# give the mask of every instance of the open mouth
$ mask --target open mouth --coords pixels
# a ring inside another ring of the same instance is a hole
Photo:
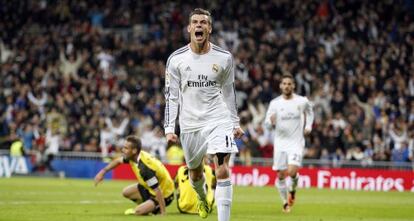
[[[202,39],[203,35],[203,32],[201,31],[196,31],[195,34],[196,39],[199,39],[197,40]]]

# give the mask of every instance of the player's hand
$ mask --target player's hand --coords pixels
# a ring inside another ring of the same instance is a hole
[[[309,129],[304,129],[304,135],[307,136],[311,133],[311,130]]]
[[[177,135],[172,133],[167,133],[169,134],[166,134],[167,143],[171,142],[173,143],[177,143],[178,137]]]
[[[241,138],[244,134],[244,132],[242,128],[238,127],[239,128],[235,128],[233,132],[234,137],[237,138]]]
[[[274,114],[270,116],[270,120],[273,127],[276,125],[276,114]]]
[[[105,172],[102,170],[95,176],[94,181],[95,188],[104,178]]]

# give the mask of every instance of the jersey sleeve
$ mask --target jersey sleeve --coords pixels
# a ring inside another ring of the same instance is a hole
[[[312,127],[314,119],[313,105],[306,97],[305,99],[305,105],[304,112],[306,121],[305,122],[305,129],[308,130],[312,130]]]
[[[232,56],[230,56],[228,60],[226,70],[225,68],[226,74],[226,78],[223,85],[223,90],[222,88],[224,99],[228,109],[230,110],[232,123],[235,128],[240,127],[239,122],[239,118],[237,114],[237,110],[236,95],[234,80],[235,79],[234,72],[234,61]]]
[[[157,188],[159,186],[159,182],[157,177],[155,171],[146,166],[142,164],[140,164],[140,174],[149,187],[153,189]]]
[[[165,77],[165,103],[166,101],[165,110],[165,120],[164,124],[165,134],[171,133],[175,133],[175,124],[178,112],[180,83],[180,78],[179,73],[174,64],[174,60],[170,57],[167,62],[166,66]]]
[[[273,114],[276,114],[276,104],[273,100],[272,102],[270,102],[268,109],[266,113],[264,124],[266,128],[271,129],[272,129],[274,125],[273,126],[270,119]]]

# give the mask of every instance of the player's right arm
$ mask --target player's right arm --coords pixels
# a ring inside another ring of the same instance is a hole
[[[175,67],[174,60],[172,56],[168,60],[166,65],[165,78],[165,103],[166,101],[165,109],[164,126],[167,142],[177,142],[177,136],[175,133],[175,124],[178,112],[179,100],[180,82],[180,78],[179,73]]]
[[[110,171],[115,168],[119,165],[123,163],[124,161],[122,157],[118,157],[120,158],[117,158],[112,161],[97,173],[94,179],[95,186],[97,186],[103,179],[105,174],[109,171]]]
[[[305,107],[304,111],[305,117],[305,122],[304,135],[308,135],[311,133],[312,129],[313,122],[314,120],[314,116],[313,105],[305,96]]]
[[[264,125],[269,129],[273,129],[276,125],[276,102],[273,100],[272,100],[269,105],[267,112],[266,113]]]

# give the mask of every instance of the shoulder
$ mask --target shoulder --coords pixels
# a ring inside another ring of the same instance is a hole
[[[270,105],[273,105],[279,103],[281,100],[282,102],[282,96],[281,95],[275,98],[270,101]]]
[[[309,101],[307,97],[305,96],[303,96],[295,94],[295,100],[300,103],[307,104],[305,103],[309,103]]]
[[[167,61],[167,66],[168,66],[170,62],[181,55],[182,55],[187,52],[189,51],[189,46],[187,45],[184,46],[176,50],[172,53],[171,54],[168,58]]]
[[[146,159],[150,157],[150,154],[147,152],[143,150],[141,150],[140,153],[140,159]]]
[[[294,99],[296,100],[303,101],[308,99],[304,96],[302,96],[300,95],[295,93],[294,95]]]
[[[139,163],[138,166],[141,176],[145,179],[152,177],[152,176],[156,176],[156,168],[153,168],[153,164],[151,164],[151,162],[146,160],[145,158],[141,158]]]
[[[216,53],[220,55],[228,58],[232,58],[232,54],[228,51],[216,45],[212,44],[210,45],[212,46],[211,49],[212,50]]]
[[[151,155],[148,153],[144,151],[141,151],[140,154],[139,160],[140,160],[139,164],[140,168],[142,166],[143,168],[147,167],[152,164],[153,164]]]
[[[186,45],[176,50],[172,53],[170,54],[169,58],[171,58],[178,55],[186,52],[189,51],[190,48],[189,45]]]

